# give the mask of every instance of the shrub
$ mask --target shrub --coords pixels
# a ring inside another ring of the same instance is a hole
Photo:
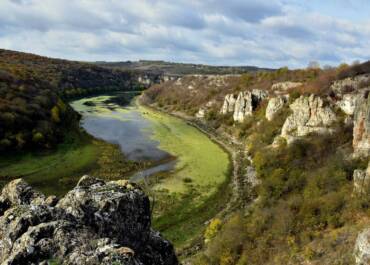
[[[213,238],[220,229],[222,225],[222,223],[220,219],[216,218],[212,220],[211,221],[207,227],[205,233],[204,238],[205,236],[205,241],[208,242]]]
[[[53,122],[55,123],[59,123],[61,121],[60,118],[60,114],[58,106],[54,106],[51,110],[51,117]]]
[[[43,141],[44,139],[44,137],[42,133],[41,132],[37,132],[33,134],[32,141],[35,143],[39,143]]]

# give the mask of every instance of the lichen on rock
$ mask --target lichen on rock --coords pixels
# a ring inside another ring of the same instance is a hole
[[[150,210],[149,199],[139,187],[133,184],[123,183],[107,182],[87,176],[84,176],[73,190],[69,191],[57,204],[55,198],[48,198],[32,189],[26,182],[20,179],[12,181],[5,186],[0,197],[0,264],[42,264],[51,259],[56,259],[62,264],[123,264],[132,265],[161,264],[165,265],[178,264],[172,245],[151,229]]]

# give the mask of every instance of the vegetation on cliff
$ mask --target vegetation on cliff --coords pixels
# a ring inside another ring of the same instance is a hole
[[[223,220],[215,218],[204,232],[204,250],[191,261],[195,264],[303,264],[354,264],[353,250],[358,231],[370,223],[368,216],[369,210],[368,196],[353,196],[353,173],[355,168],[365,169],[368,163],[368,158],[352,158],[353,125],[350,115],[344,113],[339,104],[343,93],[358,93],[367,97],[369,84],[366,79],[355,86],[350,85],[356,76],[370,73],[368,63],[352,66],[343,65],[333,69],[314,69],[290,70],[283,68],[275,72],[247,74],[231,79],[227,77],[186,77],[160,85],[154,86],[145,92],[148,102],[167,111],[185,113],[194,116],[203,110],[200,120],[220,133],[226,133],[244,143],[256,170],[260,183],[255,190],[256,201],[245,209],[239,209],[230,217]],[[302,95],[312,95],[320,96],[324,101],[322,108],[310,115],[315,116],[329,104],[336,115],[330,129],[331,134],[310,133],[289,144],[283,139],[279,138],[283,125],[293,110],[287,107]],[[222,114],[220,110],[225,96],[230,94],[237,95],[242,91],[252,91],[252,89],[266,90],[271,99],[282,95],[287,102],[270,121],[266,119],[265,114],[268,99],[263,100],[253,107],[253,114],[245,117],[243,122],[234,121],[232,113]],[[340,84],[341,92],[333,91],[332,84],[344,78],[350,78],[349,85],[345,82]],[[300,85],[290,88],[286,82],[295,82]]]

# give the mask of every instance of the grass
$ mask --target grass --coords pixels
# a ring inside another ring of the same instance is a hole
[[[153,122],[152,138],[160,143],[159,148],[170,153],[179,158],[174,173],[169,177],[157,184],[156,189],[164,189],[169,191],[182,193],[186,191],[187,184],[183,179],[191,179],[194,186],[198,186],[202,188],[207,187],[205,193],[211,194],[216,191],[218,186],[225,182],[227,178],[230,161],[228,155],[220,146],[213,142],[204,134],[197,129],[189,125],[184,121],[166,114],[156,112],[147,108],[140,107],[145,116]]]
[[[97,140],[86,134],[71,133],[65,137],[64,142],[59,145],[55,150],[51,150],[47,152],[32,152],[0,157],[0,184],[3,185],[10,180],[15,178],[22,177],[31,185],[45,194],[61,196],[74,187],[83,174],[88,174],[104,178],[109,180],[122,178],[128,173],[137,170],[139,167],[138,163],[127,160],[122,154],[118,146],[99,140]]]
[[[162,232],[167,239],[171,240],[178,250],[189,246],[196,241],[201,240],[205,228],[204,224],[220,212],[226,204],[231,192],[227,182],[225,182],[217,187],[217,191],[208,196],[202,196],[197,189],[190,185],[187,188],[187,193],[181,195],[173,193],[163,193],[157,194],[158,200],[156,209],[161,208],[162,212],[158,217],[154,218],[153,227]],[[194,204],[194,201],[199,195],[202,200],[200,204]],[[164,202],[168,204],[167,207],[163,206]]]
[[[205,227],[204,223],[212,218],[223,209],[229,197],[229,178],[231,174],[231,165],[228,153],[197,129],[180,119],[140,106],[139,108],[143,115],[153,123],[153,127],[150,132],[152,139],[159,141],[159,147],[177,157],[178,161],[174,171],[166,173],[158,178],[158,183],[154,185],[156,200],[154,211],[155,216],[153,224],[164,236],[173,242],[178,250],[188,247],[192,242],[201,240]]]
[[[71,134],[66,137],[64,142],[59,145],[56,149],[52,151],[35,153],[31,152],[9,156],[4,156],[0,157],[0,175],[3,183],[8,180],[18,177],[23,177],[29,183],[39,189],[46,194],[53,194],[60,195],[64,193],[73,186],[79,177],[94,167],[99,153],[100,149],[96,141],[87,136],[78,136],[75,134]]]

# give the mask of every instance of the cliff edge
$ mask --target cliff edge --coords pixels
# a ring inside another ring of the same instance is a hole
[[[9,183],[4,187],[0,196],[0,264],[47,264],[51,261],[55,264],[113,264],[136,265],[157,264],[170,265],[178,263],[172,244],[161,237],[159,233],[151,230],[150,206],[149,199],[139,187],[124,181],[118,182],[107,182],[87,176],[83,176],[76,187],[59,200],[53,196],[47,197],[31,188],[24,180],[18,179]]]

